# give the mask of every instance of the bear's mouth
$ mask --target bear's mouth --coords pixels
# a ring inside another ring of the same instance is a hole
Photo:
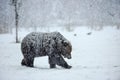
[[[67,59],[71,59],[72,58],[69,54],[69,56],[67,56]]]
[[[71,59],[72,58],[71,55],[64,55],[64,58]]]

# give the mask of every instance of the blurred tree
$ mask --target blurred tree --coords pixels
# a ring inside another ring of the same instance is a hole
[[[18,11],[21,6],[21,1],[17,0],[11,0],[12,5],[14,6],[15,14],[15,20],[16,32],[16,43],[19,43],[18,36],[18,27],[19,19],[19,15]]]

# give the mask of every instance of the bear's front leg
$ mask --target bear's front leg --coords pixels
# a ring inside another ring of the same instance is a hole
[[[67,69],[69,69],[73,66],[68,65],[66,61],[65,61],[61,55],[56,55],[58,54],[54,55],[53,55],[49,57],[49,60],[50,68],[55,68],[56,66],[56,64]]]
[[[72,68],[72,66],[68,65],[66,61],[65,61],[61,55],[60,55],[56,57],[56,64],[65,68],[68,69]]]
[[[50,68],[56,68],[55,57],[49,56],[49,60]]]

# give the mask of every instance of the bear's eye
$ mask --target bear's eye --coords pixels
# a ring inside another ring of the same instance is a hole
[[[65,47],[69,44],[65,42],[63,45],[64,45]]]
[[[62,43],[65,47],[69,44],[67,42],[63,41],[62,40]]]

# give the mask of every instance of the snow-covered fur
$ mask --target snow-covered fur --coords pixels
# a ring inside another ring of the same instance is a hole
[[[37,32],[33,32],[29,34],[22,40],[21,46],[21,50],[23,54],[24,58],[21,63],[23,65],[30,66],[28,67],[33,67],[34,58],[37,57],[42,56],[46,56],[50,57],[48,58],[49,60],[50,68],[55,68],[56,66],[56,64],[65,68],[71,68],[63,58],[62,55],[65,57],[68,57],[66,58],[71,59],[71,55],[72,47],[70,42],[62,35],[58,32],[45,33]]]

